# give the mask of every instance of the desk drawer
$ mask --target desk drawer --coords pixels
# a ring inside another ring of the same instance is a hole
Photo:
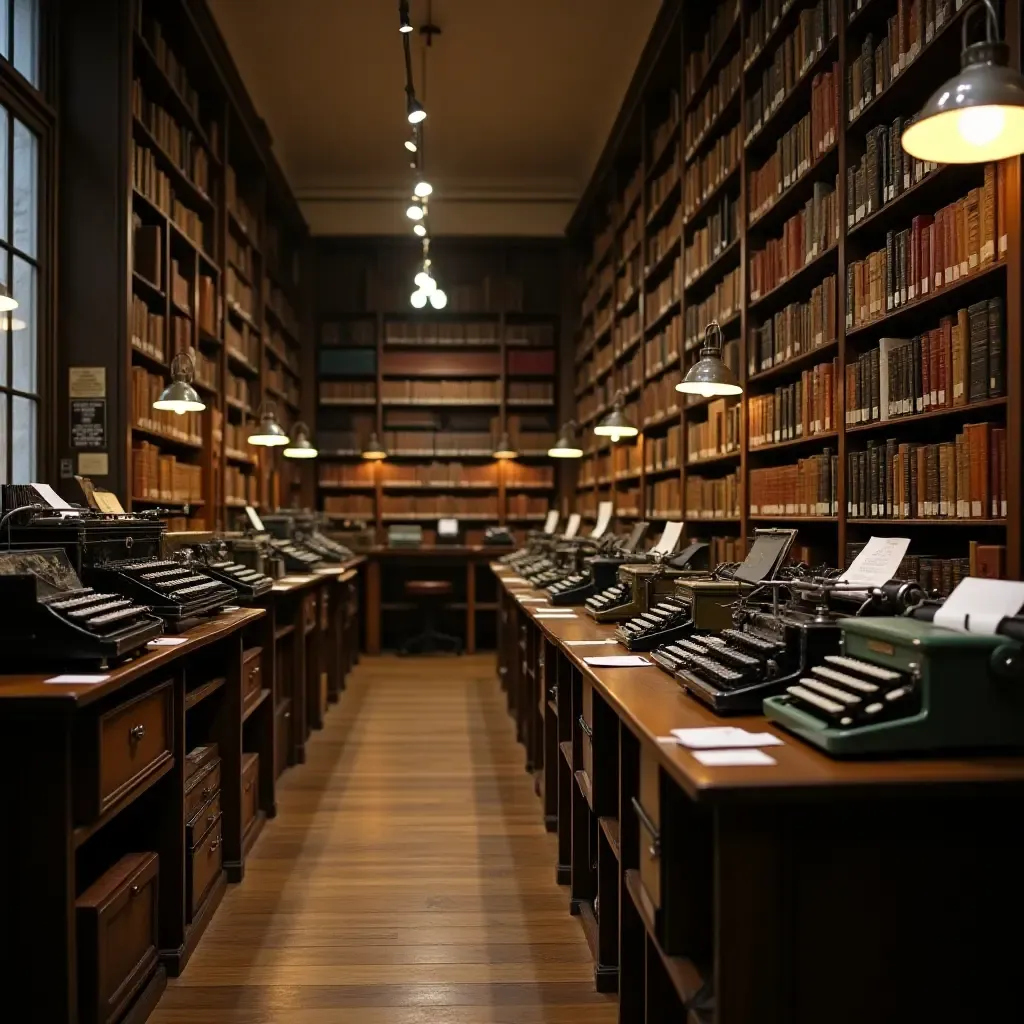
[[[256,817],[259,805],[259,756],[256,752],[243,754],[241,779],[242,785],[242,833],[245,834]]]
[[[158,857],[156,853],[133,853],[122,858],[79,897],[75,904],[77,941],[80,1024],[105,1024],[120,1019],[144,985],[157,964],[158,922]]]
[[[218,819],[222,813],[221,800],[221,793],[219,789],[199,809],[191,818],[186,821],[186,844],[190,850],[194,848],[204,834]]]
[[[578,722],[581,733],[581,749],[583,770],[589,782],[593,785],[593,738],[592,734],[594,717],[593,712],[593,686],[585,676],[582,681],[582,698],[581,702],[582,710]]]
[[[291,746],[292,717],[290,700],[285,700],[277,711],[275,717],[275,777],[279,776],[289,765]]]
[[[637,859],[642,887],[642,895],[647,905],[645,909],[652,920],[656,920],[661,907],[661,814],[659,784],[659,767],[653,753],[641,744],[640,752],[639,795],[634,801],[634,808],[639,826],[637,831],[638,841]]]
[[[315,593],[310,593],[303,598],[302,605],[302,619],[304,627],[304,632],[309,632],[317,627],[317,599]]]
[[[189,854],[187,871],[189,918],[194,919],[207,892],[220,874],[222,865],[222,817],[218,817],[209,828]]]
[[[258,696],[262,687],[262,648],[257,647],[246,650],[243,655],[242,668],[242,700],[243,708],[252,700]]]
[[[184,817],[186,822],[194,818],[202,807],[207,804],[214,795],[219,792],[221,785],[220,758],[203,769],[186,784],[186,789],[184,807]]]
[[[329,589],[325,587],[321,589],[319,605],[320,611],[320,627],[321,631],[329,631],[330,624]]]
[[[76,773],[76,810],[80,824],[94,820],[121,800],[171,759],[173,746],[172,681],[167,682],[86,722],[79,733],[77,763],[83,766],[81,773]]]

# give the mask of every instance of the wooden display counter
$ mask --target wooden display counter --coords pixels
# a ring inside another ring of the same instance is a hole
[[[0,797],[8,825],[0,850],[0,977],[14,1019],[45,1021],[49,1024],[143,1021],[157,1001],[168,976],[181,973],[229,883],[243,880],[246,857],[267,818],[276,815],[275,780],[285,766],[302,760],[310,728],[319,728],[332,694],[335,699],[355,658],[358,560],[314,576],[279,580],[258,607],[229,610],[118,668],[97,674],[98,682],[46,682],[60,673],[0,676]]]
[[[541,593],[501,582],[499,670],[530,770],[535,772],[546,824],[558,837],[557,881],[570,887],[570,913],[579,914],[594,957],[597,988],[619,993],[622,1024],[686,1019],[707,1024],[827,1024],[1005,1019],[1015,983],[1011,945],[981,938],[1006,934],[1024,905],[1024,886],[1017,866],[1024,851],[1024,830],[1010,810],[1024,794],[1024,757],[997,757],[835,761],[758,717],[721,719],[693,700],[660,667],[594,668],[584,658],[624,652],[618,645],[566,646],[566,640],[609,640],[614,627],[593,622],[580,607],[572,619],[537,619],[538,605],[516,599]],[[768,750],[776,765],[707,768],[669,737],[670,729],[726,724],[775,733],[784,743]],[[498,578],[515,574],[495,564]]]

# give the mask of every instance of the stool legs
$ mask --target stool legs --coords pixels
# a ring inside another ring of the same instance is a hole
[[[440,632],[435,627],[436,615],[434,602],[428,600],[420,603],[423,620],[423,627],[421,632],[410,638],[399,648],[398,654],[403,656],[442,653],[462,655],[463,647],[462,641],[457,637]]]

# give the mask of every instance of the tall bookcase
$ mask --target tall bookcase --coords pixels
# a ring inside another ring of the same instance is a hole
[[[408,302],[420,247],[414,241],[325,239],[317,243],[318,398],[319,506],[338,521],[361,521],[374,527],[379,537],[394,523],[420,523],[429,538],[440,516],[458,517],[467,541],[479,540],[486,523],[504,522],[520,533],[543,519],[557,489],[556,470],[545,454],[554,440],[558,419],[557,367],[562,343],[561,286],[564,247],[552,242],[436,240],[430,249],[434,268],[450,300],[444,311],[414,310]],[[383,462],[364,461],[360,454],[375,431],[389,454]],[[492,452],[506,430],[519,453],[517,460],[495,460]]]
[[[73,23],[62,35],[67,67],[62,96],[69,111],[62,174],[60,297],[63,359],[70,367],[102,365],[106,372],[107,473],[92,472],[132,510],[162,507],[181,511],[171,528],[219,528],[235,524],[245,503],[268,507],[301,501],[302,472],[277,452],[248,445],[247,438],[262,403],[272,402],[285,429],[301,417],[303,358],[307,313],[308,233],[298,207],[274,160],[266,130],[256,116],[205,2],[124,0],[105,5],[88,1],[68,13]],[[195,383],[207,410],[182,416],[154,411],[151,404],[168,381],[173,357],[186,350],[195,360]],[[75,472],[82,463],[72,435],[66,453]]]
[[[665,5],[597,172],[570,228],[585,253],[575,357],[577,418],[588,430],[576,491],[577,507],[591,516],[598,499],[614,497],[620,519],[684,517],[690,537],[716,538],[715,558],[739,557],[757,528],[792,525],[799,528],[798,555],[811,563],[843,564],[871,534],[910,536],[914,567],[942,590],[967,569],[1021,576],[1020,168],[1017,159],[994,166],[925,167],[901,155],[898,118],[913,112],[958,67],[963,3],[899,0],[730,0],[698,9]],[[726,355],[745,388],[738,400],[687,400],[673,385],[698,356],[704,325],[713,318],[722,325]],[[620,388],[626,391],[642,435],[635,445],[598,446],[590,430]],[[1018,64],[1020,27],[1016,4],[1002,10],[1005,37]]]

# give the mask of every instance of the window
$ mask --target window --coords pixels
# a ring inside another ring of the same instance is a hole
[[[40,408],[44,376],[41,370],[44,341],[39,312],[42,307],[39,298],[43,258],[42,193],[42,160],[50,119],[40,92],[40,0],[0,0],[0,243],[0,482],[27,482],[41,477]]]

